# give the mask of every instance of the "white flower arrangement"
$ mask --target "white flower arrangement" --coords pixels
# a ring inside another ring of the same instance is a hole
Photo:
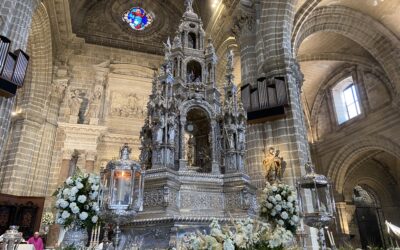
[[[58,189],[54,194],[57,198],[55,206],[57,208],[56,223],[68,227],[74,224],[86,228],[93,226],[98,222],[99,205],[98,204],[98,190],[100,178],[99,176],[92,174],[84,174],[79,172],[72,177],[68,177],[63,186]]]
[[[300,220],[299,217],[299,210],[296,193],[293,187],[282,183],[275,183],[271,185],[267,182],[266,186],[263,191],[263,198],[261,202],[261,213],[260,215],[268,220],[289,230],[293,233],[295,233]]]
[[[205,235],[199,232],[186,235],[179,243],[183,249],[196,250],[221,249],[227,250],[246,249],[274,250],[281,249],[290,249],[294,243],[294,234],[299,223],[299,210],[297,202],[297,195],[292,187],[281,183],[276,183],[272,185],[267,183],[262,195],[260,218],[265,219],[268,223],[249,218],[245,220],[238,220],[233,223],[234,229],[227,227],[221,228],[217,220],[213,220],[210,226],[211,230],[209,235]]]
[[[261,249],[265,250],[274,249],[287,249],[293,245],[294,237],[291,231],[279,226],[272,228],[270,224],[248,218],[249,219],[236,221],[233,223],[233,227],[224,227],[223,230],[215,218],[210,225],[210,235],[205,235],[199,232],[186,235],[180,243],[182,249],[198,250],[217,249],[231,250],[240,249]]]
[[[45,226],[51,225],[54,224],[54,217],[53,213],[49,212],[47,212],[43,215],[42,219],[41,224]]]

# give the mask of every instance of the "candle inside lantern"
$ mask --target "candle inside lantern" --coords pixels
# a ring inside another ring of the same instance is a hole
[[[115,195],[116,199],[116,203],[119,205],[128,205],[129,203],[129,194],[131,178],[131,171],[127,170],[122,170],[118,171],[115,171],[114,174],[116,194]]]

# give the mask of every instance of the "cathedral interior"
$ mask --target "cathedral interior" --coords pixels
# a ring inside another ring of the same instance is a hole
[[[149,173],[145,183],[144,219],[148,214],[192,216],[189,207],[192,203],[205,208],[195,212],[199,215],[227,210],[227,200],[237,192],[232,185],[240,185],[249,197],[251,204],[241,204],[252,214],[255,198],[265,186],[266,173],[263,162],[270,148],[274,148],[285,163],[282,181],[292,186],[305,173],[304,164],[312,161],[318,173],[330,179],[336,208],[334,224],[330,227],[337,245],[366,249],[367,245],[388,248],[391,240],[386,231],[385,220],[400,227],[400,0],[121,0],[0,0],[0,33],[2,42],[10,40],[10,50],[22,50],[30,57],[24,81],[11,97],[0,91],[0,234],[11,225],[7,207],[11,204],[30,204],[38,214],[27,227],[39,228],[41,213],[54,210],[54,191],[77,169],[89,173],[99,173],[112,160],[119,158],[120,147],[127,143],[132,150],[131,158],[142,163]],[[160,203],[158,195],[169,194],[171,208],[164,211],[150,208]],[[165,78],[159,76],[167,56],[174,57]],[[170,175],[179,178],[180,192],[172,182]],[[193,180],[198,180],[195,197],[189,191],[193,185]],[[179,194],[181,204],[179,209],[171,205]],[[0,89],[4,87],[2,78],[5,71],[0,71]],[[219,192],[224,195],[225,205],[221,204]],[[246,212],[231,209],[238,216]],[[229,187],[220,188],[219,180]],[[196,197],[201,197],[203,203],[197,203]],[[163,99],[173,100],[161,105]]]

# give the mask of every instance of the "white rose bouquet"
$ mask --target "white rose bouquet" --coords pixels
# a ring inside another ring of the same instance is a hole
[[[86,228],[93,226],[97,223],[98,219],[99,207],[98,203],[99,185],[100,178],[98,175],[82,173],[78,170],[75,175],[67,179],[62,187],[59,188],[54,194],[57,198],[55,206],[57,208],[56,223],[68,227],[74,224]]]
[[[263,190],[263,194],[261,204],[261,211],[260,216],[265,218],[269,221],[274,222],[279,225],[285,228],[293,233],[295,233],[300,220],[299,217],[299,209],[297,200],[297,196],[295,190],[291,186],[281,183],[275,183],[272,185],[267,182],[265,189]]]

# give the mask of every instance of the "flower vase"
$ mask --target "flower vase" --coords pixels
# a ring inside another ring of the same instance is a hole
[[[78,225],[75,224],[66,231],[62,242],[61,245],[63,248],[66,247],[73,247],[76,249],[86,249],[86,245],[88,241],[89,238],[88,233],[86,229]]]

